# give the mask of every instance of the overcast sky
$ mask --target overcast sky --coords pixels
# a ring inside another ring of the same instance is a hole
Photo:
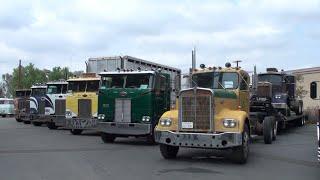
[[[209,65],[223,66],[226,61],[243,60],[242,66],[251,71],[255,63],[261,71],[267,66],[273,66],[282,69],[292,69],[316,66],[320,66],[320,0],[302,0],[298,1],[290,0],[210,0],[206,1],[172,0],[151,1],[137,0],[103,0],[99,1],[91,0],[62,0],[42,1],[38,0],[18,1],[0,0],[0,73],[10,72],[18,63],[19,58],[25,64],[31,62],[41,68],[50,68],[54,66],[67,66],[74,70],[85,70],[85,60],[90,57],[124,55],[129,55],[177,67],[186,70],[191,64],[191,50],[195,45],[197,49],[197,64],[203,63]]]

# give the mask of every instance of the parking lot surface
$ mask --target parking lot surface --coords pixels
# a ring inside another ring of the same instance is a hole
[[[78,136],[72,135],[66,130],[49,130],[46,126],[39,127],[18,123],[12,118],[0,118],[0,175],[3,180],[19,179],[30,180],[50,180],[63,179],[67,180],[122,179],[138,180],[149,179],[173,179],[177,180],[200,179],[238,180],[236,179],[283,180],[320,180],[320,165],[317,161],[316,129],[315,125],[309,125],[299,128],[291,128],[281,133],[273,144],[269,145],[264,144],[261,138],[254,139],[250,147],[250,155],[248,163],[243,165],[234,164],[221,156],[229,154],[210,150],[188,149],[181,149],[176,160],[164,160],[160,154],[158,146],[146,144],[144,138],[118,138],[114,144],[104,144],[96,133],[88,132]]]

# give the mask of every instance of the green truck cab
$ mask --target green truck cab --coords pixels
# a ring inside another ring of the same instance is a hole
[[[101,132],[101,139],[106,143],[114,141],[116,137],[138,137],[145,136],[149,142],[154,142],[154,128],[162,114],[170,109],[171,106],[175,106],[171,102],[171,97],[174,90],[171,81],[170,74],[159,71],[152,70],[140,71],[121,71],[119,70],[114,72],[102,72],[99,74],[101,77],[101,82],[98,97],[98,131]]]

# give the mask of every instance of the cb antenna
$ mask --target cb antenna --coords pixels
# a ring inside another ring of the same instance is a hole
[[[239,63],[243,61],[239,60],[235,60],[237,61],[233,61],[233,63],[236,63],[236,67],[239,68]]]

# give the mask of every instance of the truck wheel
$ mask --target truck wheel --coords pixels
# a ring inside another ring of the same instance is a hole
[[[40,122],[33,122],[31,123],[35,126],[41,126],[43,124]]]
[[[81,129],[71,129],[70,132],[74,135],[80,135],[81,134],[83,130]]]
[[[272,140],[275,141],[277,136],[278,126],[278,121],[274,121],[273,131]]]
[[[101,138],[104,143],[113,143],[116,137],[112,135],[105,133],[101,133]]]
[[[7,115],[2,115],[3,118],[7,117],[5,116]]]
[[[47,126],[50,130],[54,130],[58,128],[55,124],[54,122],[49,122],[48,121]]]
[[[23,121],[24,124],[30,124],[32,122],[30,121]]]
[[[239,164],[245,164],[247,161],[249,153],[249,144],[250,140],[249,133],[249,129],[247,125],[245,125],[244,128],[244,130],[242,134],[242,145],[238,147],[233,148],[231,158],[232,156],[232,161]]]
[[[272,142],[274,131],[273,133],[274,129],[274,119],[271,117],[265,117],[263,121],[263,129],[264,143],[267,144],[271,144]]]
[[[304,126],[305,122],[305,118],[304,117],[300,117],[302,118],[297,119],[295,123],[296,126],[300,127]]]
[[[17,122],[22,122],[22,120],[17,118],[16,119]]]
[[[162,155],[165,159],[172,159],[176,158],[177,154],[179,150],[179,147],[177,146],[173,146],[164,144],[160,144],[160,151]]]

